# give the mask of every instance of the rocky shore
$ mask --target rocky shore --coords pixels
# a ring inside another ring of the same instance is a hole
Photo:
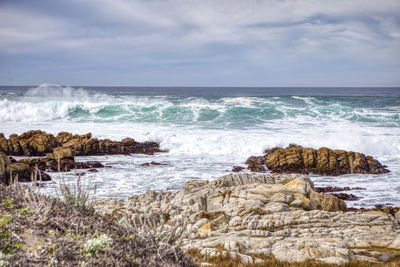
[[[144,194],[132,196],[125,200],[97,199],[94,205],[103,226],[111,222],[117,230],[109,230],[109,234],[121,233],[119,226],[133,230],[132,235],[139,234],[136,230],[145,225],[144,231],[154,231],[154,236],[164,236],[188,255],[192,256],[198,263],[205,266],[222,262],[229,267],[229,263],[266,266],[273,260],[290,263],[310,261],[327,264],[342,264],[358,262],[381,263],[400,256],[400,212],[398,208],[383,207],[372,210],[347,208],[344,200],[356,200],[357,196],[342,192],[352,190],[364,190],[363,188],[335,187],[316,188],[308,175],[309,173],[333,176],[352,173],[367,174],[379,174],[388,172],[388,168],[372,157],[356,152],[323,148],[315,149],[291,145],[286,148],[276,148],[265,151],[265,155],[249,157],[246,163],[250,172],[245,172],[242,166],[234,166],[231,173],[211,182],[190,180],[177,192],[160,192],[148,191]],[[30,131],[20,135],[12,135],[7,139],[0,133],[0,186],[10,184],[10,178],[23,182],[38,180],[47,181],[51,179],[47,172],[59,172],[83,169],[94,172],[98,168],[108,167],[96,161],[80,162],[75,161],[75,156],[130,154],[138,153],[150,155],[162,151],[157,143],[151,142],[139,143],[129,137],[120,141],[92,138],[92,134],[78,135],[62,132],[56,136],[40,131]],[[180,253],[180,260],[172,265],[182,262],[193,265],[192,261]],[[164,165],[158,162],[150,161],[140,165],[144,167]],[[85,239],[97,238],[96,233],[85,233]],[[11,192],[7,187],[2,187],[8,198]],[[25,156],[30,158],[17,160],[12,156]],[[74,262],[81,262],[83,255],[78,255]],[[101,263],[101,257],[92,262]],[[166,261],[172,261],[169,253]],[[126,241],[120,235],[122,243]],[[115,255],[117,262],[121,259]],[[77,248],[82,244],[74,244]]]
[[[158,144],[154,142],[148,142],[140,143],[131,138],[126,138],[121,141],[114,141],[107,139],[92,138],[92,134],[78,135],[65,132],[61,132],[56,136],[44,132],[39,130],[31,130],[20,135],[12,134],[8,139],[0,132],[0,151],[2,151],[8,155],[19,156],[46,156],[47,153],[52,153],[55,148],[70,148],[74,156],[104,155],[127,154],[138,154],[138,153],[151,155],[156,152],[161,152]]]
[[[87,169],[92,170],[105,167],[101,163],[96,161],[82,162],[76,162],[73,156],[113,155],[118,154],[144,154],[151,155],[157,152],[163,152],[155,142],[148,142],[140,143],[131,138],[126,138],[121,141],[113,141],[106,139],[102,139],[92,138],[91,133],[83,135],[75,135],[65,132],[61,132],[56,136],[44,132],[39,130],[32,130],[20,135],[12,134],[8,139],[0,132],[0,183],[8,184],[10,180],[16,178],[21,182],[29,182],[35,180],[48,181],[52,178],[45,172],[61,172],[82,169]],[[29,158],[23,159],[16,161],[12,156],[41,157],[39,158]]]
[[[269,256],[284,262],[300,262],[311,259],[324,263],[340,264],[355,261],[381,262],[400,254],[400,211],[393,214],[380,211],[347,211],[345,203],[337,197],[317,192],[310,178],[303,174],[277,174],[240,173],[227,175],[211,182],[188,181],[178,193],[166,193],[150,191],[144,194],[130,197],[127,201],[107,199],[97,201],[95,205],[96,210],[107,218],[112,218],[118,220],[139,221],[145,218],[152,218],[159,224],[164,224],[173,229],[182,231],[181,248],[195,257],[204,265],[222,257],[248,264],[263,263]]]

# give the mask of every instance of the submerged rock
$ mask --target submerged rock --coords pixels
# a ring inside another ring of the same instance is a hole
[[[317,187],[315,188],[317,192],[324,192],[322,193],[331,192],[347,191],[354,190],[366,190],[366,188],[360,187],[332,187],[328,186],[326,187]]]
[[[245,169],[243,168],[245,167],[237,166],[233,166],[232,168],[232,172],[240,172]]]
[[[163,163],[152,161],[150,162],[146,162],[139,165],[142,166],[155,166],[168,165]]]
[[[341,150],[333,150],[328,148],[322,147],[318,149],[306,148],[295,145],[291,145],[286,148],[275,148],[271,150],[267,150],[265,155],[258,157],[252,156],[245,162],[249,165],[249,169],[259,169],[265,166],[272,172],[285,173],[301,173],[305,174],[312,173],[322,175],[330,175],[334,176],[353,173],[370,174],[377,174],[390,172],[381,163],[370,156],[365,156],[364,154],[356,152]]]

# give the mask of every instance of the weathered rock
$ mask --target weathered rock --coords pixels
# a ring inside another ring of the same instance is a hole
[[[351,187],[353,188],[347,187],[333,187],[327,186],[329,187],[315,187],[316,191],[319,192],[324,192],[322,193],[331,192],[347,191],[354,190],[366,190],[366,188],[360,187]]]
[[[77,162],[72,159],[64,159],[58,162],[56,161],[49,161],[46,166],[46,170],[50,172],[65,172],[73,170],[83,169],[87,169],[104,168],[104,165],[97,161],[79,162]]]
[[[150,162],[146,162],[142,164],[139,165],[141,166],[155,166],[166,165],[166,164],[158,162],[152,161]]]
[[[19,136],[15,134],[10,135],[9,139],[6,139],[2,133],[0,135],[0,151],[2,151],[8,155],[29,156],[44,156],[48,153],[53,152],[53,149],[57,148],[59,153],[67,153],[67,151],[57,147],[69,148],[72,152],[70,158],[73,156],[98,155],[129,154],[139,153],[142,154],[152,154],[156,152],[162,152],[160,149],[158,144],[154,142],[148,142],[140,143],[130,138],[126,138],[121,141],[112,141],[108,139],[102,139],[92,138],[91,133],[83,135],[72,135],[71,133],[61,132],[55,137],[42,131],[29,131]],[[63,154],[65,158],[68,154]]]
[[[11,164],[11,161],[5,153],[1,152],[0,153],[0,183],[2,183],[6,184],[9,177],[7,174],[6,169],[7,165]]]
[[[248,158],[245,163],[246,164],[248,165],[248,169],[253,172],[265,172],[265,167],[264,167],[266,159],[266,156],[252,156]]]
[[[58,147],[53,149],[53,158],[57,161],[59,161],[65,159],[72,159],[73,161],[74,157],[71,149],[67,147]]]
[[[159,148],[158,144],[154,142],[148,142],[140,143],[130,138],[126,138],[121,141],[112,141],[108,139],[103,139],[91,138],[91,134],[81,135],[75,135],[73,136],[63,132],[61,136],[57,136],[58,140],[69,140],[61,145],[61,146],[70,148],[75,156],[98,155],[126,154],[153,154],[156,152],[162,152]]]
[[[348,201],[355,201],[360,199],[360,198],[353,194],[343,193],[332,193],[331,195],[335,196],[340,199]]]
[[[37,169],[41,171],[54,172],[65,172],[73,170],[82,169],[100,168],[104,168],[104,165],[97,161],[77,162],[73,159],[67,158],[62,159],[58,161],[55,160],[53,155],[51,152],[51,157],[35,158],[27,158],[19,160],[18,162],[29,165],[33,169]]]
[[[10,180],[15,180],[17,176],[19,182],[29,182],[35,179],[45,181],[51,180],[50,176],[48,175],[38,168],[36,170],[36,164],[33,168],[27,164],[20,162],[16,162],[15,160],[11,160],[4,152],[0,152],[0,184],[9,184]]]
[[[11,135],[9,139],[5,142],[4,134],[0,139],[2,144],[0,148],[7,154],[25,156],[39,156],[52,151],[53,148],[57,145],[57,141],[53,135],[43,132],[39,130],[35,130],[24,133],[19,136],[15,135]]]
[[[4,152],[6,154],[10,154],[9,151],[9,146],[8,141],[5,137],[3,133],[0,133],[0,153],[1,151]]]
[[[98,200],[95,209],[111,218],[119,219],[123,216],[134,218],[163,214],[168,227],[181,227],[185,229],[182,239],[183,250],[198,250],[205,259],[222,256],[228,256],[243,264],[252,262],[262,263],[261,257],[254,257],[254,255],[273,256],[282,261],[293,262],[311,259],[327,263],[344,263],[354,260],[378,261],[384,252],[396,255],[396,249],[400,249],[400,212],[396,209],[388,209],[387,211],[343,212],[346,208],[343,201],[334,196],[316,192],[312,182],[308,176],[300,174],[268,174],[240,173],[227,175],[208,183],[188,181],[178,193],[161,193],[149,191],[145,194],[130,197],[127,201]]]
[[[327,211],[346,211],[346,206],[343,200],[340,199],[335,196],[321,193],[318,193],[312,190],[310,193],[310,205],[312,209],[321,209]]]
[[[243,168],[245,167],[237,166],[233,166],[232,168],[232,172],[240,172],[245,169]]]
[[[281,173],[301,173],[305,174],[312,173],[322,175],[331,175],[333,176],[352,173],[371,174],[377,174],[389,172],[381,163],[370,156],[365,156],[364,154],[355,152],[349,152],[342,150],[333,150],[328,148],[322,147],[317,150],[312,148],[306,148],[294,145],[291,145],[286,148],[275,148],[266,152],[266,155],[258,157],[251,156],[246,162],[250,168],[256,171],[262,171],[262,167],[265,165],[270,171]]]
[[[50,181],[51,179],[49,175],[39,170],[36,170],[28,165],[23,163],[12,163],[8,165],[7,165],[6,169],[7,177],[12,177],[14,181],[16,178],[20,182],[31,182],[35,180]]]

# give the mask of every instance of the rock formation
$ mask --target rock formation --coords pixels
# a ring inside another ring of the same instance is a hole
[[[170,227],[184,227],[186,233],[183,237],[182,246],[185,251],[196,251],[208,257],[227,256],[238,259],[241,263],[261,263],[263,256],[273,255],[278,260],[291,262],[312,259],[329,263],[343,263],[353,260],[361,260],[378,261],[379,256],[400,249],[400,213],[389,214],[379,211],[357,212],[344,212],[346,208],[344,202],[334,196],[317,193],[309,177],[301,174],[268,174],[241,173],[227,175],[211,182],[188,181],[178,193],[160,193],[149,191],[142,195],[130,197],[127,201],[107,200],[97,200],[96,209],[108,217],[119,219],[124,217],[133,220],[155,214]]]
[[[35,166],[31,166],[25,163],[21,162],[15,162],[15,160],[10,158],[4,153],[0,151],[0,184],[9,184],[10,180],[14,180],[18,179],[19,182],[30,182],[36,179],[37,180],[47,181],[51,180],[50,176]]]
[[[58,146],[58,142],[54,136],[46,133],[39,130],[25,132],[19,136],[15,134],[10,135],[9,139],[5,138],[3,133],[0,133],[0,150],[9,155],[24,156],[39,156],[51,152],[54,147]]]
[[[42,171],[51,172],[65,172],[73,170],[99,168],[103,168],[104,165],[97,161],[77,162],[72,158],[60,158],[58,161],[53,158],[47,157],[41,158],[34,158],[22,159],[17,162],[22,163],[27,165],[33,168],[37,168]]]
[[[322,147],[318,149],[306,148],[295,145],[291,145],[286,148],[276,148],[266,151],[266,154],[262,156],[253,156],[248,159],[246,163],[251,171],[263,171],[265,165],[271,172],[284,173],[301,173],[305,174],[312,173],[322,175],[330,175],[334,176],[351,173],[370,174],[377,174],[389,172],[381,163],[372,157],[356,152],[341,150],[333,150],[328,148]]]
[[[73,156],[97,155],[130,154],[134,153],[147,154],[152,154],[156,152],[162,152],[159,148],[158,144],[154,142],[148,142],[140,143],[130,138],[126,138],[121,141],[112,141],[108,139],[102,139],[92,138],[91,133],[83,135],[72,135],[71,133],[61,132],[56,136],[44,132],[39,130],[25,132],[19,136],[15,134],[11,135],[7,140],[2,132],[0,135],[0,151],[2,151],[8,155],[23,156],[44,156],[48,153],[55,153],[56,154],[70,152],[64,148],[70,148]]]

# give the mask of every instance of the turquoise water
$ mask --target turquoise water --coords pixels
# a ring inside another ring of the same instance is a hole
[[[242,165],[248,156],[261,154],[264,149],[279,146],[286,146],[291,143],[317,148],[322,146],[357,151],[374,156],[393,171],[384,175],[350,175],[338,177],[312,177],[316,185],[361,186],[369,190],[354,193],[362,197],[360,201],[348,203],[355,206],[370,206],[376,204],[400,204],[400,88],[394,88],[171,88],[120,88],[100,87],[74,88],[55,85],[42,85],[35,87],[0,87],[0,131],[8,135],[38,128],[52,133],[63,131],[78,133],[92,132],[95,137],[119,139],[129,136],[141,141],[157,141],[168,153],[151,156],[135,155],[131,157],[119,156],[94,158],[114,167],[102,170],[95,176],[99,196],[122,198],[151,189],[160,190],[177,190],[188,179],[214,179],[229,172],[233,165]],[[152,160],[164,162],[168,165],[148,168],[140,167],[141,163]]]

